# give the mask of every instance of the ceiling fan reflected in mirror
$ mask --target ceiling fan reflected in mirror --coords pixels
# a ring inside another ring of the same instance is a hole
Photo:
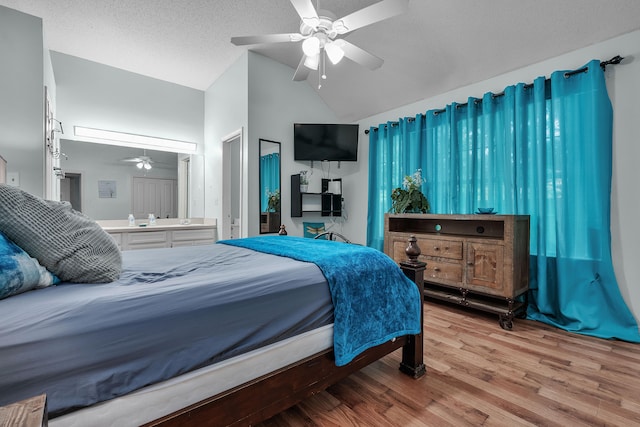
[[[244,45],[291,42],[301,42],[303,54],[293,78],[294,81],[306,80],[310,72],[322,68],[319,74],[320,78],[326,79],[325,68],[325,56],[333,65],[337,64],[345,57],[371,70],[379,68],[385,62],[380,58],[340,37],[359,28],[405,13],[408,9],[408,0],[383,0],[338,19],[333,13],[313,7],[312,0],[290,0],[301,19],[300,33],[290,33],[250,36],[232,37],[231,42],[236,45]]]
[[[137,168],[146,171],[152,169],[152,164],[155,162],[148,156],[146,156],[146,150],[144,150],[142,156],[124,159],[121,161],[128,162],[134,162]]]

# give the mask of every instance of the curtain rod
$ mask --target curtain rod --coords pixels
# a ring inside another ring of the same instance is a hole
[[[616,65],[621,63],[624,58],[619,55],[617,55],[607,61],[601,61],[600,66],[604,71],[607,65]],[[589,69],[587,66],[571,71],[564,72],[564,77],[567,78],[567,77],[585,72]],[[496,94],[492,94],[492,98],[496,98],[504,95],[504,91]],[[435,115],[446,111],[446,109],[441,109],[433,111],[434,116]],[[469,103],[465,102],[465,103],[456,104],[456,109],[467,105]],[[478,98],[473,101],[475,105],[483,101],[481,98]],[[395,121],[390,123],[392,127],[397,126],[400,122]],[[533,86],[533,83],[529,84],[524,84],[525,88],[529,88]],[[415,120],[414,116],[406,119],[410,122]],[[369,128],[364,131],[365,134],[369,134]],[[376,131],[379,129],[375,126],[374,131]],[[387,125],[383,126],[386,130]],[[424,113],[420,114],[425,117]],[[548,77],[546,80],[550,80]]]

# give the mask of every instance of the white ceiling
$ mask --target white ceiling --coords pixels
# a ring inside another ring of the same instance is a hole
[[[386,61],[381,68],[371,71],[348,60],[327,68],[328,78],[318,93],[344,122],[353,121],[476,82],[635,30],[640,29],[640,0],[410,0],[409,13],[356,30],[345,38]],[[299,18],[289,0],[0,0],[0,4],[43,18],[46,48],[204,91],[248,48],[235,46],[229,42],[232,36],[298,32]],[[300,43],[281,43],[268,46],[250,46],[252,50],[290,66],[292,77],[301,55]],[[332,11],[339,17],[377,2],[373,0],[318,0],[320,8]],[[309,84],[317,90],[317,73],[311,73],[308,81],[295,84]]]

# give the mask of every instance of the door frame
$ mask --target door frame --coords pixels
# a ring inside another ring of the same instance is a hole
[[[66,170],[65,173],[65,178],[67,178],[72,179],[67,176],[68,175],[77,179],[79,183],[77,196],[79,200],[80,208],[79,212],[83,212],[84,206],[84,180],[83,171]],[[60,179],[65,179],[61,177],[58,181],[57,189],[58,193],[58,201],[62,200],[61,195],[61,190]]]
[[[184,155],[178,154],[178,178],[177,183],[178,187],[177,192],[178,200],[177,217],[183,219],[190,218],[191,214],[190,198],[191,178],[191,155]]]
[[[222,187],[222,226],[221,235],[222,239],[227,239],[231,237],[231,226],[232,222],[231,215],[231,184],[232,176],[230,143],[239,143],[239,155],[240,159],[239,170],[239,187],[240,191],[239,198],[240,203],[239,210],[239,214],[240,222],[237,237],[247,237],[247,222],[245,204],[245,197],[246,192],[244,175],[245,155],[243,128],[241,128],[225,136],[221,139],[222,145],[222,168],[223,172]]]

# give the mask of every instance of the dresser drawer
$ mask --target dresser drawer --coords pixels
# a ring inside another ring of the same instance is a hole
[[[128,245],[144,245],[152,243],[161,243],[165,245],[167,238],[167,231],[144,231],[142,232],[134,232],[128,233],[127,237],[127,241]]]
[[[208,242],[214,242],[216,236],[215,234],[216,230],[212,228],[205,229],[181,230],[172,230],[172,242],[196,242],[200,240],[204,240]]]
[[[213,244],[217,241],[214,240],[195,240],[191,241],[174,241],[171,243],[171,247],[178,247],[193,246],[197,246]]]
[[[418,238],[417,243],[423,255],[428,256],[446,258],[460,260],[463,258],[463,241]]]
[[[453,283],[457,285],[462,282],[463,274],[463,268],[461,263],[453,263],[437,261],[422,255],[418,258],[427,264],[424,274],[424,280],[449,284]]]

